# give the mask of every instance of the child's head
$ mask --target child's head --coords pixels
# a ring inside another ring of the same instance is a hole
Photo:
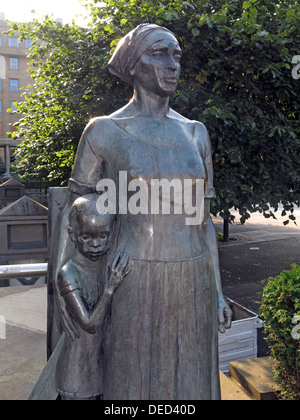
[[[88,259],[92,261],[96,261],[103,255],[107,253],[110,245],[112,225],[111,217],[108,213],[104,215],[100,214],[97,210],[97,200],[99,196],[95,194],[91,194],[78,198],[73,204],[70,210],[69,217],[69,227],[68,231],[71,239],[76,245],[77,250]]]

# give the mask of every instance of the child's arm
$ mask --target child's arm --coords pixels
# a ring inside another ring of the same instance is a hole
[[[80,288],[79,282],[73,277],[75,277],[71,270],[68,269],[67,265],[61,269],[58,275],[57,280],[57,285],[59,294],[63,300],[64,304],[66,305],[67,311],[71,315],[73,320],[75,320],[76,324],[86,330],[85,326],[89,320],[89,314],[87,310],[81,297]],[[72,340],[74,341],[75,338],[79,338],[80,334],[78,329],[77,334],[73,334],[68,331],[66,331]]]
[[[107,284],[103,293],[100,298],[100,299],[90,317],[90,324],[92,328],[98,327],[103,323],[110,304],[111,304],[114,293],[121,284],[126,276],[128,275],[132,268],[131,266],[128,266],[129,259],[127,255],[118,254],[114,260],[111,268]]]
[[[58,279],[58,285],[62,297],[63,297],[68,309],[72,316],[81,328],[92,334],[96,333],[96,327],[103,323],[105,317],[113,296],[114,291],[117,289],[131,269],[128,265],[128,257],[123,255],[123,256],[118,255],[114,261],[108,281],[107,285],[96,306],[92,313],[87,310],[81,297],[79,284],[69,282],[67,273],[62,270],[59,274]]]

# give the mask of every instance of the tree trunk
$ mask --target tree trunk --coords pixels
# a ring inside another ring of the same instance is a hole
[[[223,226],[223,240],[224,242],[228,242],[229,238],[229,223],[228,219],[224,219]]]

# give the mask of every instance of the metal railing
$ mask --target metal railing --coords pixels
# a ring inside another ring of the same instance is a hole
[[[47,276],[48,272],[48,263],[41,263],[39,264],[30,264],[16,265],[12,265],[0,266],[0,280],[12,279],[28,277],[34,278],[43,277]]]

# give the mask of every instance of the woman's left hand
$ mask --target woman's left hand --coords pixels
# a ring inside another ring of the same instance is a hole
[[[231,309],[223,294],[224,293],[218,293],[218,328],[220,333],[225,333],[226,329],[231,329],[232,317],[233,314]]]

